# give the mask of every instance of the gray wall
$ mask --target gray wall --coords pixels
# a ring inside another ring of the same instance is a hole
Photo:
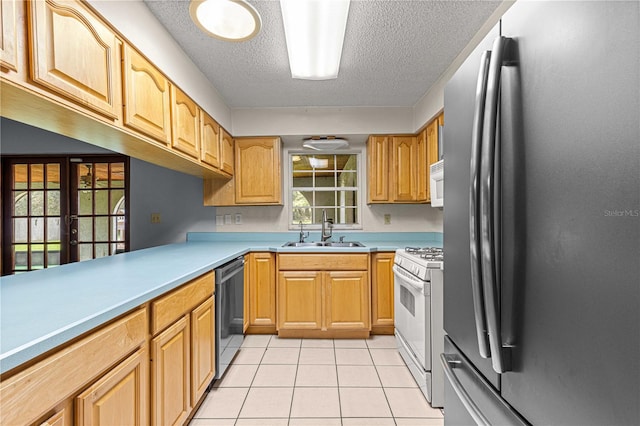
[[[130,162],[130,233],[132,250],[185,241],[186,232],[195,231],[215,231],[215,207],[203,207],[202,179],[151,164],[131,157]],[[7,119],[0,118],[0,151],[1,155],[30,154],[109,154],[113,152],[83,142]],[[151,223],[151,213],[160,213],[162,222],[155,224]]]

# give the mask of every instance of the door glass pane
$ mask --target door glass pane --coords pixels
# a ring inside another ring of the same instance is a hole
[[[78,241],[89,242],[93,241],[93,220],[92,216],[87,218],[78,218]]]
[[[13,166],[13,182],[14,180],[13,189],[28,189],[28,165],[24,164],[17,164]]]
[[[25,244],[21,244],[19,245],[14,245],[12,249],[13,251],[13,258],[14,262],[13,266],[14,270],[19,271],[28,271],[28,246]]]
[[[94,186],[96,188],[108,188],[108,182],[109,176],[108,163],[96,163],[94,166],[95,181]]]
[[[109,194],[109,190],[94,190],[94,195],[95,209],[94,214],[99,215],[104,215],[109,214],[109,200],[108,198]]]
[[[60,191],[47,191],[46,215],[51,216],[60,216]]]
[[[15,216],[28,216],[28,201],[27,192],[23,191],[13,191],[13,205],[14,209],[13,214]]]
[[[111,188],[124,188],[125,170],[124,163],[111,163]]]
[[[57,251],[61,250],[60,249],[59,245],[61,238],[61,229],[60,227],[61,221],[59,217],[53,218],[46,218],[47,224],[47,232],[46,230],[47,241],[50,242],[57,243],[58,245]]]
[[[60,164],[46,164],[46,176],[47,180],[46,185],[48,189],[56,189],[60,188]]]
[[[47,267],[51,267],[60,265],[60,252],[58,251],[48,251],[47,254]]]
[[[44,245],[40,244],[36,244],[31,246],[31,269],[34,270],[40,269],[44,269]]]
[[[90,164],[77,164],[77,184],[78,188],[89,188],[93,187],[93,165],[89,163]]]
[[[93,195],[91,190],[78,190],[78,214],[83,215],[91,215],[93,211],[92,208],[93,199]]]
[[[124,190],[110,190],[110,199],[109,214],[123,214],[125,209],[124,196]]]
[[[17,243],[24,243],[28,242],[28,218],[13,218],[13,233],[14,237],[13,241]]]
[[[95,234],[96,232],[95,239],[97,241],[105,241],[105,242],[109,241],[109,217],[95,217]]]
[[[29,213],[33,216],[44,216],[44,191],[30,191],[31,213]]]
[[[31,177],[31,182],[30,189],[44,189],[44,164],[30,164],[31,174],[30,179]]]
[[[104,257],[109,255],[109,244],[95,244],[95,258],[97,258]]]
[[[44,225],[45,221],[44,218],[31,218],[31,228],[30,230],[31,234],[30,236],[31,242],[44,242]]]
[[[93,259],[93,249],[92,251],[93,244],[89,243],[88,244],[84,243],[86,244],[79,244],[78,248],[79,250],[79,261],[81,261]]]

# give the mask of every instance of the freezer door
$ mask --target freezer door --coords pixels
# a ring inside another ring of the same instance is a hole
[[[503,213],[502,268],[502,289],[516,288],[513,335],[503,335],[512,345],[512,371],[501,375],[501,396],[533,424],[580,425],[640,425],[640,176],[640,128],[638,124],[640,97],[640,5],[637,1],[517,2],[502,18],[502,34],[517,41],[522,95],[523,128],[520,140],[509,142],[502,131],[503,192],[521,195],[520,205],[510,204],[520,213]],[[445,203],[445,252],[449,258],[447,215],[448,207]],[[445,148],[448,169],[453,169],[448,154]],[[451,193],[445,193],[447,202],[453,198]],[[452,321],[444,325],[450,333]],[[517,232],[521,238],[508,238]],[[444,135],[447,144],[453,139]],[[452,285],[447,279],[445,289]]]
[[[485,376],[495,388],[499,390],[499,375],[493,371],[490,359],[480,356],[471,280],[470,225],[470,168],[476,87],[483,53],[491,49],[494,41],[499,35],[499,29],[496,25],[461,66],[446,86],[444,103],[446,114],[446,123],[444,127],[444,158],[446,158],[444,197],[444,250],[446,254],[444,273],[444,327],[445,331]]]
[[[445,338],[445,353],[440,357],[446,377],[445,384],[445,426],[492,425],[510,425],[515,426],[528,424],[518,413],[513,410],[473,367],[463,354],[453,345],[450,339]]]

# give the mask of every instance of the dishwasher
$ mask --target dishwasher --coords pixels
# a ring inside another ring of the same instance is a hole
[[[241,346],[244,338],[243,331],[244,285],[244,257],[239,257],[220,267],[215,269],[216,347],[216,379],[222,377],[226,369]]]

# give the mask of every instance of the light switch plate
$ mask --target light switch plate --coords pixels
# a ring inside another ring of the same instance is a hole
[[[235,216],[235,224],[238,225],[242,224],[242,217],[241,213],[236,213]]]
[[[223,215],[216,215],[216,226],[222,226],[224,224],[224,220]]]
[[[231,224],[232,223],[232,219],[231,214],[225,214],[224,217],[224,224],[227,225]]]

